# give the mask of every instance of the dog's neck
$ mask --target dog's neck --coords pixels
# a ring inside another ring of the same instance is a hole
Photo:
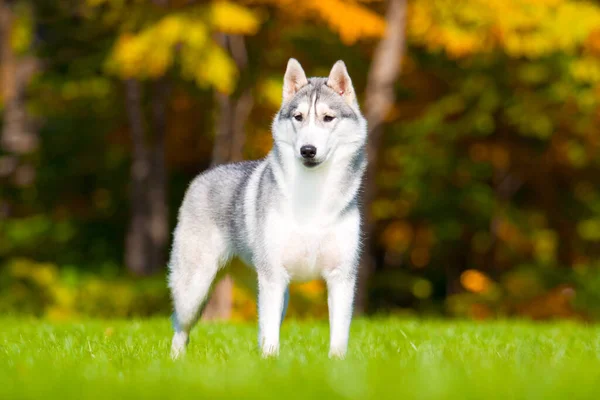
[[[341,213],[357,195],[366,164],[366,156],[363,148],[353,149],[340,149],[327,160],[317,167],[310,168],[303,165],[301,161],[295,157],[292,146],[276,144],[267,159],[273,170],[276,182],[286,203],[285,208],[296,222],[300,224],[311,224],[315,221],[325,222],[329,219],[338,217]]]

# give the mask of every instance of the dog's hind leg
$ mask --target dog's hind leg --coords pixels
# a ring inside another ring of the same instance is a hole
[[[289,301],[290,294],[289,291],[289,287],[287,287],[284,296],[284,301],[281,318],[281,324],[282,324],[287,312]]]
[[[171,291],[174,308],[173,321],[175,332],[172,342],[171,356],[176,359],[185,351],[189,338],[189,334],[200,314],[202,306],[209,292],[212,283],[220,267],[224,261],[224,246],[219,241],[202,239],[196,235],[186,235],[180,232],[176,232],[170,266],[169,284]]]

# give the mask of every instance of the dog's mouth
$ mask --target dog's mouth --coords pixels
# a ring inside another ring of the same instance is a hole
[[[322,161],[308,160],[304,160],[303,163],[304,166],[308,168],[312,168],[316,167],[322,163]]]

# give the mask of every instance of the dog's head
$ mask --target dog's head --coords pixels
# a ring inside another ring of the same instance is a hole
[[[327,78],[314,77],[308,79],[298,60],[290,59],[284,76],[282,105],[273,122],[273,132],[275,141],[279,144],[291,146],[298,161],[308,168],[313,168],[328,160],[341,148],[349,149],[362,147],[366,139],[366,122],[360,111],[350,77],[343,61],[336,62]]]

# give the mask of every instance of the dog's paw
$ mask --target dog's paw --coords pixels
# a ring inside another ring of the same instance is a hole
[[[171,347],[171,350],[170,355],[173,361],[181,358],[185,355],[186,349],[186,345],[184,344],[182,345],[174,341]]]
[[[185,355],[185,349],[176,348],[172,347],[171,350],[170,355],[172,360],[177,360],[181,358]]]
[[[186,348],[188,341],[187,335],[180,333],[176,333],[173,338],[171,349],[171,358],[174,360],[181,358],[185,354]]]
[[[262,350],[262,357],[265,358],[274,358],[278,356],[279,354],[279,346],[277,345],[263,345]]]
[[[338,359],[342,360],[345,359],[346,355],[346,349],[335,348],[331,348],[329,352],[329,358],[332,359]]]

